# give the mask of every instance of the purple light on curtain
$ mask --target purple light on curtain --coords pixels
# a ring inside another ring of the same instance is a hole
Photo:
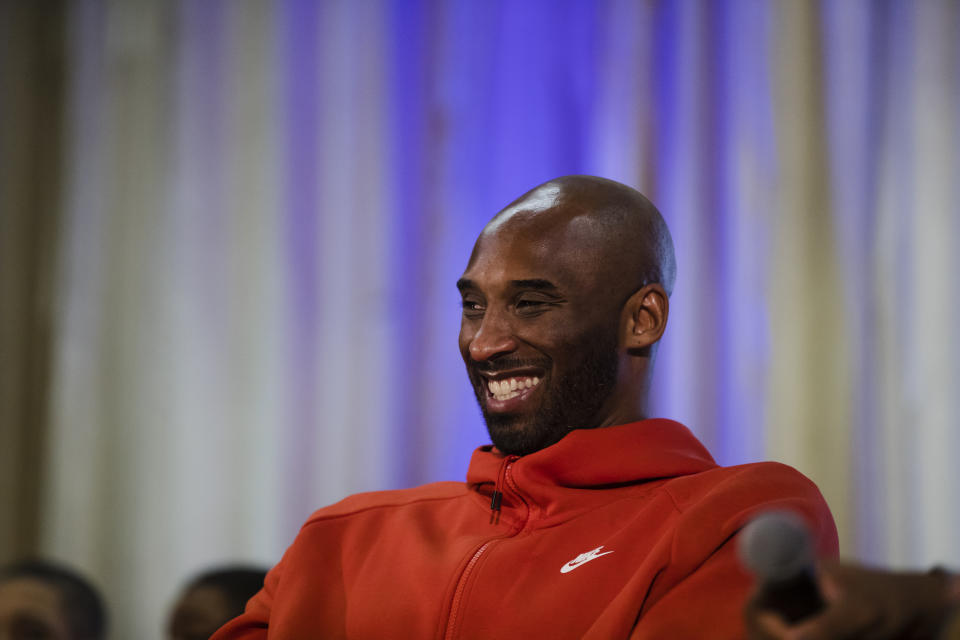
[[[288,503],[281,512],[291,520],[285,524],[296,530],[306,513],[316,506],[308,502],[310,493],[302,488],[315,486],[314,458],[320,425],[314,398],[319,385],[318,341],[322,329],[318,304],[323,294],[318,276],[318,186],[320,173],[318,153],[318,134],[319,104],[315,74],[319,52],[317,42],[318,8],[316,3],[304,0],[287,0],[279,13],[280,66],[283,70],[281,122],[283,156],[282,163],[281,203],[284,219],[283,243],[289,287],[285,297],[290,307],[286,357],[291,364],[287,400],[290,418],[287,425],[296,435],[283,438],[284,483],[287,488],[282,494]]]
[[[408,486],[428,481],[431,434],[431,422],[425,414],[429,397],[423,381],[429,381],[431,388],[438,375],[427,366],[425,353],[430,310],[423,303],[428,297],[426,283],[437,238],[432,233],[436,226],[433,195],[434,169],[429,160],[437,142],[430,111],[431,81],[433,63],[429,5],[418,0],[391,5],[389,22],[391,49],[389,72],[391,93],[390,130],[394,134],[388,166],[392,172],[390,190],[394,201],[390,224],[390,327],[393,352],[391,366],[400,381],[410,381],[411,385],[400,383],[391,388],[392,421],[388,431],[391,435],[390,460],[393,467],[388,474],[395,486]]]
[[[696,373],[713,383],[700,388],[706,404],[713,407],[713,414],[694,427],[712,436],[711,451],[720,464],[730,464],[738,452],[735,439],[744,425],[736,424],[738,411],[733,405],[736,392],[737,379],[731,344],[736,338],[738,309],[745,296],[738,291],[732,278],[736,257],[729,254],[733,245],[732,228],[735,222],[732,181],[737,141],[730,130],[733,121],[731,104],[736,87],[731,66],[730,38],[727,29],[730,5],[725,2],[703,4],[703,11],[696,16],[698,40],[701,44],[697,66],[701,70],[702,92],[699,96],[701,147],[697,172],[703,184],[699,204],[702,209],[696,213],[700,228],[703,265],[709,273],[697,291],[698,305],[711,319],[708,331],[697,334],[706,338],[697,345],[705,359],[705,366]]]
[[[763,293],[762,248],[769,243],[763,221],[770,212],[757,212],[756,195],[744,191],[744,172],[757,184],[764,184],[762,172],[775,164],[771,98],[765,55],[768,13],[750,3],[726,2],[710,5],[663,3],[651,11],[653,42],[652,46],[650,100],[652,107],[650,184],[645,187],[662,212],[672,232],[678,259],[678,278],[672,302],[670,324],[661,346],[652,393],[653,413],[681,420],[697,433],[721,464],[735,464],[758,459],[763,455],[763,405],[742,390],[756,382],[769,357],[769,335]]]
[[[519,3],[492,8],[474,3],[451,3],[442,10],[417,2],[395,7],[392,21],[394,49],[391,64],[395,169],[392,187],[396,206],[392,278],[399,296],[392,324],[397,335],[397,361],[411,379],[436,381],[429,394],[418,397],[402,389],[396,396],[395,450],[402,466],[392,474],[399,485],[446,477],[460,478],[467,462],[449,452],[464,452],[483,442],[476,442],[478,415],[461,367],[438,381],[435,370],[423,369],[428,360],[422,327],[435,326],[446,333],[450,351],[455,353],[458,316],[453,282],[466,263],[474,236],[497,210],[528,189],[556,175],[586,172],[597,47],[595,40],[597,8],[589,4]],[[437,410],[457,423],[436,434],[437,420],[428,417]],[[415,300],[430,300],[426,308],[410,303]],[[433,317],[442,317],[450,326],[436,324]],[[440,246],[451,240],[456,249]],[[456,404],[437,398],[457,398]]]
[[[442,14],[441,63],[437,69],[436,98],[444,139],[439,161],[446,190],[440,196],[449,245],[442,251],[438,265],[444,276],[434,284],[440,293],[436,296],[451,352],[456,350],[456,333],[459,323],[458,296],[452,284],[466,265],[476,235],[496,211],[536,184],[560,174],[580,171],[586,155],[581,150],[587,118],[564,83],[574,67],[589,68],[593,60],[568,32],[576,30],[539,4],[499,6],[481,3],[455,2]],[[470,450],[488,440],[463,369],[457,362],[443,395],[452,399],[444,410],[455,425],[453,438],[446,434],[445,450],[457,455],[440,455],[431,464],[437,477],[462,478]],[[571,43],[570,50],[559,52],[547,44],[552,30],[553,38]],[[590,21],[580,20],[579,29]]]
[[[189,200],[185,204],[194,211],[194,225],[183,224],[178,230],[178,242],[186,246],[215,247],[222,244],[227,213],[224,209],[224,181],[223,168],[217,155],[224,142],[224,63],[223,59],[224,41],[223,8],[221,1],[203,3],[185,2],[180,3],[178,27],[183,33],[184,47],[179,52],[177,106],[183,126],[179,128],[176,146],[179,155],[176,166],[181,173],[181,179],[191,187],[182,189],[178,196]],[[223,265],[215,259],[220,255],[215,251],[190,251],[185,254],[195,260],[195,264],[183,265],[203,286],[202,312],[208,317],[221,317],[225,306],[223,295]],[[219,344],[224,336],[212,334],[206,337],[210,345]]]
[[[884,132],[881,137],[884,143],[903,152],[887,157],[893,160],[881,169],[880,181],[898,185],[893,210],[898,213],[892,217],[893,255],[909,258],[899,261],[892,283],[886,283],[893,291],[912,292],[915,278],[913,253],[915,226],[911,221],[917,213],[913,197],[916,187],[915,170],[917,163],[913,129],[916,119],[912,98],[917,88],[908,81],[904,87],[901,79],[916,80],[916,15],[910,3],[893,3],[882,25],[886,32],[881,31],[884,46],[891,50],[887,80],[882,87],[885,95],[881,103],[890,108],[882,115]],[[902,388],[898,389],[898,417],[909,421],[911,404],[920,401],[923,392],[910,386],[918,377],[916,353],[907,348],[907,343],[900,342],[896,356]],[[900,492],[903,497],[901,504],[916,506],[921,504],[919,476],[914,472],[898,478],[886,473],[884,491],[891,493]],[[919,457],[917,440],[910,429],[899,430],[895,442],[889,442],[903,459],[914,461],[907,468],[912,471],[921,469],[923,462]],[[913,512],[891,524],[892,535],[914,542],[922,539],[923,520]],[[917,328],[916,318],[911,314],[899,314],[894,320],[897,332],[913,336]],[[890,522],[890,513],[884,513],[883,520]],[[877,243],[883,249],[884,243]]]
[[[491,163],[494,179],[491,189],[503,206],[533,186],[559,175],[586,172],[589,120],[587,116],[594,90],[593,80],[598,51],[594,37],[596,4],[583,3],[522,2],[503,6],[493,59],[495,70],[491,104],[487,105],[494,113],[494,154],[485,161]]]
[[[702,64],[710,85],[705,102],[711,150],[704,154],[709,160],[703,171],[709,192],[698,218],[705,220],[714,263],[712,280],[698,290],[707,296],[707,308],[717,308],[719,317],[715,354],[715,370],[709,375],[718,392],[713,452],[720,464],[739,464],[764,458],[764,406],[756,398],[764,395],[762,370],[770,363],[770,339],[764,293],[766,289],[762,257],[771,248],[767,231],[770,212],[764,209],[759,193],[753,192],[743,184],[761,184],[769,178],[776,163],[771,78],[771,61],[767,54],[770,14],[766,6],[736,0],[712,4],[704,17],[709,34]],[[756,389],[756,394],[743,393],[743,389]]]
[[[877,374],[879,363],[872,345],[877,343],[874,317],[867,311],[876,305],[873,283],[874,248],[877,244],[877,200],[887,74],[890,52],[886,44],[890,5],[862,2],[825,4],[822,16],[827,95],[826,109],[829,131],[832,185],[847,285],[846,289],[853,326],[851,333],[858,337],[857,352],[850,354],[855,368],[852,441],[853,449],[859,453],[854,478],[856,493],[853,505],[856,512],[858,553],[863,560],[882,560],[884,545],[882,528],[868,525],[883,520],[883,492],[875,490],[883,484],[885,475],[877,432],[878,421]]]
[[[654,389],[654,408],[661,414],[682,421],[698,434],[711,451],[716,452],[719,390],[713,379],[718,366],[717,343],[722,340],[720,312],[716,302],[710,302],[724,281],[715,274],[717,256],[711,237],[716,203],[711,199],[708,164],[711,147],[706,130],[712,122],[703,107],[711,97],[703,66],[706,55],[710,53],[704,30],[703,5],[669,3],[658,6],[653,13],[652,132],[652,180],[650,195],[662,212],[672,232],[678,263],[678,280],[671,302],[671,318],[658,358]],[[705,326],[697,320],[700,315],[718,320]],[[704,207],[711,207],[705,216]]]
[[[435,122],[440,134],[434,158],[439,188],[435,194],[435,206],[439,208],[444,234],[432,274],[435,323],[440,336],[434,361],[447,372],[434,399],[441,402],[443,432],[437,436],[437,454],[431,457],[430,468],[434,479],[462,480],[472,450],[489,440],[458,354],[457,337],[460,320],[460,299],[454,283],[466,265],[476,235],[493,213],[504,204],[493,191],[495,140],[494,112],[489,106],[498,69],[491,62],[497,56],[497,6],[492,3],[455,1],[445,5],[446,10],[439,13],[436,27],[441,36],[437,40],[434,92]]]

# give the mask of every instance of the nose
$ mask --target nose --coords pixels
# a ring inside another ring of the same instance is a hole
[[[508,321],[503,315],[488,310],[484,316],[476,332],[469,341],[469,353],[472,360],[480,362],[491,360],[497,357],[516,350],[517,344]]]

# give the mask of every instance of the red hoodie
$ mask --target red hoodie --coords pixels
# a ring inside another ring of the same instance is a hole
[[[243,614],[222,628],[212,639],[415,638],[573,638],[716,639],[744,637],[741,609],[751,584],[736,558],[733,536],[753,512],[770,508],[791,508],[805,517],[821,555],[837,555],[837,534],[830,512],[818,489],[795,469],[772,462],[720,468],[684,425],[668,420],[655,419],[594,430],[574,430],[557,444],[524,457],[504,456],[487,445],[474,453],[465,483],[443,482],[405,490],[357,494],[313,514]]]

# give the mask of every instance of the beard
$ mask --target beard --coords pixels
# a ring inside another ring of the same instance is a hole
[[[597,415],[614,390],[618,369],[617,338],[615,331],[597,330],[584,341],[582,355],[576,368],[555,377],[551,375],[553,361],[548,357],[536,360],[505,358],[487,363],[485,369],[494,371],[525,367],[538,367],[547,372],[540,384],[543,397],[540,406],[526,413],[489,413],[486,408],[487,386],[483,378],[470,367],[468,372],[492,442],[500,452],[509,455],[527,455],[558,442],[573,429],[596,427]]]

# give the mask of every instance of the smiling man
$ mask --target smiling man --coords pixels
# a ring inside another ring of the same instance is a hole
[[[314,513],[242,616],[225,626],[215,638],[462,638],[743,638],[741,611],[751,583],[737,562],[733,540],[747,519],[759,510],[788,507],[806,519],[820,555],[836,555],[836,529],[817,487],[793,469],[773,462],[720,468],[687,428],[673,421],[647,417],[647,397],[657,344],[666,327],[675,271],[672,241],[661,215],[644,196],[623,184],[588,176],[567,176],[535,188],[498,213],[482,231],[458,285],[463,301],[459,347],[493,443],[474,452],[465,483],[437,483],[413,489],[357,495]]]
[[[611,181],[584,177],[566,177],[536,188],[500,212],[481,233],[464,274],[457,284],[464,301],[459,345],[494,444],[501,453],[525,455],[559,442],[570,430],[626,424],[644,418],[650,369],[656,345],[666,326],[668,301],[676,270],[670,234],[656,209],[639,193]]]

